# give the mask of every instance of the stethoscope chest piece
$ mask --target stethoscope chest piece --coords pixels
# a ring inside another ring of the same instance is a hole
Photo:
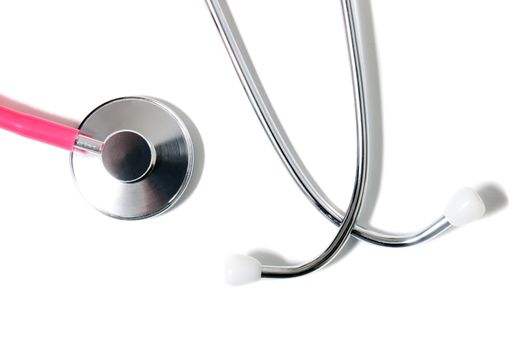
[[[104,141],[100,146],[100,155],[95,152],[71,152],[71,168],[78,188],[87,201],[101,212],[115,218],[133,220],[146,218],[162,213],[171,207],[181,198],[191,179],[194,163],[194,149],[190,135],[179,112],[172,107],[152,98],[140,97],[127,97],[110,101],[102,105],[89,114],[81,124],[79,130],[82,135],[90,135],[86,143],[96,140]]]

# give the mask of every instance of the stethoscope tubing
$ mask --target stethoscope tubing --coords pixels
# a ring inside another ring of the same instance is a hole
[[[208,6],[237,73],[247,95],[267,135],[286,168],[298,186],[314,206],[329,220],[338,226],[342,226],[345,218],[345,212],[332,203],[311,179],[305,166],[301,163],[293,146],[281,127],[276,114],[251,62],[250,58],[241,40],[233,18],[222,0],[206,0]],[[367,103],[363,74],[364,68],[361,59],[359,38],[356,26],[356,16],[351,0],[341,0],[351,67],[357,118],[359,120],[368,120]],[[441,216],[436,221],[426,228],[414,233],[405,233],[387,234],[356,224],[352,228],[351,235],[356,238],[374,244],[387,247],[404,247],[418,244],[433,238],[452,227],[445,217]],[[368,145],[362,148],[363,154],[358,149],[358,163],[362,163],[360,158],[365,158],[368,163]],[[368,133],[365,126],[364,135],[368,144]],[[362,180],[356,176],[356,183]]]
[[[349,50],[353,81],[355,85],[354,92],[356,103],[356,122],[357,154],[356,180],[354,184],[353,195],[348,208],[340,223],[339,230],[332,242],[319,256],[305,263],[294,266],[273,266],[263,265],[261,276],[265,277],[280,278],[295,277],[310,273],[325,266],[338,254],[349,238],[358,217],[362,204],[367,179],[368,163],[368,142],[367,117],[362,74],[351,2],[347,0],[342,0],[347,31],[347,41]],[[278,130],[276,118],[266,100],[263,90],[259,88],[258,80],[243,46],[237,38],[238,34],[226,8],[219,0],[206,0],[208,6],[238,74],[249,98],[262,124],[272,143],[292,176],[303,191],[331,220],[335,221],[330,207],[308,179],[306,172],[298,162],[291,145],[283,134]],[[326,206],[330,210],[323,210]]]

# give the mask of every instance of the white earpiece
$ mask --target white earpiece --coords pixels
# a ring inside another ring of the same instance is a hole
[[[482,217],[486,210],[484,202],[477,192],[469,188],[464,188],[455,193],[449,201],[445,209],[444,214],[446,218],[452,225],[457,227],[465,225]]]
[[[227,283],[233,285],[242,285],[258,281],[261,277],[262,267],[261,263],[256,259],[252,257],[244,255],[232,255],[227,258],[225,268],[225,278]]]

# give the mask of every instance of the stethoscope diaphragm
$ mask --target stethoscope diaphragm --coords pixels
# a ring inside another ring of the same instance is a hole
[[[98,107],[85,118],[79,128],[81,134],[87,135],[96,140],[104,140],[100,150],[101,154],[94,152],[71,152],[71,168],[77,187],[88,202],[99,211],[114,218],[130,220],[142,219],[162,213],[174,205],[181,198],[191,179],[194,165],[194,150],[192,140],[189,132],[177,111],[161,101],[146,97],[126,97],[110,101]]]
[[[196,158],[191,134],[200,142],[199,136],[190,120],[175,107],[159,100],[147,97],[125,97],[109,101],[98,107],[85,118],[78,129],[62,124],[0,106],[0,127],[26,137],[70,151],[70,162],[73,175],[78,188],[86,200],[99,211],[114,218],[129,220],[144,219],[161,213],[170,208],[182,198],[192,178]],[[192,128],[193,134],[187,129],[186,120]]]

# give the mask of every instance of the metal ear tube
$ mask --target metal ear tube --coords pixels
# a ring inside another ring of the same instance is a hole
[[[348,208],[345,212],[334,206],[310,180],[304,167],[296,158],[293,146],[278,126],[277,117],[262,86],[245,47],[239,35],[232,16],[224,2],[220,0],[205,0],[236,71],[255,112],[275,149],[292,177],[305,195],[327,219],[339,226],[339,230],[329,247],[314,259],[296,266],[265,266],[251,257],[235,255],[227,259],[225,272],[227,282],[237,285],[252,282],[262,278],[284,278],[301,276],[324,267],[337,255],[350,236],[375,244],[388,247],[405,247],[426,241],[448,230],[453,226],[460,226],[481,217],[485,211],[483,202],[479,195],[470,189],[463,189],[452,198],[443,215],[427,228],[412,234],[386,234],[360,226],[357,222],[367,180],[368,156],[368,132],[367,128],[368,114],[359,41],[354,8],[351,0],[341,0],[348,49],[354,89],[354,98],[356,109],[357,164],[353,194]]]

